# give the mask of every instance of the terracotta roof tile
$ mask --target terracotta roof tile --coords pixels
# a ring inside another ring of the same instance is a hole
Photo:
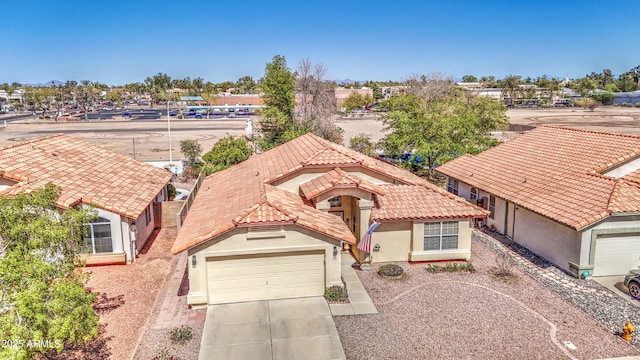
[[[225,170],[214,174],[205,178],[171,251],[175,254],[190,248],[239,226],[259,225],[271,222],[292,221],[296,224],[346,242],[354,243],[355,239],[347,227],[338,217],[315,209],[302,197],[270,185],[277,180],[291,175],[303,169],[325,167],[331,174],[324,178],[306,185],[303,192],[313,192],[324,191],[329,181],[336,180],[335,186],[358,186],[380,195],[387,192],[382,188],[365,181],[350,173],[334,168],[339,167],[363,167],[372,171],[394,179],[399,183],[419,186],[440,195],[441,201],[465,202],[463,200],[411,173],[386,162],[366,156],[320,138],[312,134],[306,134]],[[465,205],[472,208],[471,204]]]
[[[582,228],[602,219],[612,212],[640,211],[640,198],[630,197],[639,183],[633,183],[639,172],[634,172],[623,177],[624,181],[602,175],[609,169],[639,156],[640,152],[640,137],[636,136],[544,126],[531,131],[496,147],[474,156],[468,155],[462,156],[437,168],[439,172],[577,229]]]
[[[57,204],[63,208],[76,205],[80,202],[97,206],[114,212],[129,218],[136,219],[170,180],[172,175],[167,171],[107,150],[97,145],[88,143],[66,135],[58,134],[0,148],[0,168],[3,172],[0,177],[19,182],[0,193],[9,196],[22,192],[29,192],[42,188],[46,183],[50,182],[62,188],[62,193]]]
[[[356,175],[347,173],[339,168],[334,169],[318,177],[300,185],[300,193],[308,200],[312,199],[321,194],[337,187],[348,188],[360,188],[369,192],[384,195],[384,191],[378,186],[362,179]]]
[[[448,219],[476,217],[486,217],[490,212],[474,205],[457,196],[453,201],[445,194],[433,189],[418,186],[396,185],[380,185],[385,191],[387,195],[380,197],[376,197],[376,206],[372,211],[371,219],[380,221],[409,220]]]

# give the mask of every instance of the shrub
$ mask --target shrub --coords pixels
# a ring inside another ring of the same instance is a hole
[[[634,106],[636,107],[640,107],[640,102],[637,103],[636,102]]]
[[[431,273],[450,272],[468,272],[473,273],[476,271],[474,267],[470,261],[465,262],[467,263],[448,263],[443,266],[428,264],[426,270]]]
[[[169,199],[171,199],[175,198],[176,194],[176,189],[174,185],[172,184],[168,184],[167,186],[167,190]]]
[[[348,294],[346,286],[334,285],[325,289],[324,296],[327,301],[332,302],[343,302],[348,300]]]
[[[505,277],[510,277],[514,275],[514,271],[515,263],[507,253],[500,253],[496,259],[496,268],[495,275]]]
[[[154,360],[179,360],[181,359],[173,355],[166,349],[162,349],[153,359]]]
[[[177,328],[172,329],[170,332],[170,340],[175,344],[184,344],[192,339],[193,335],[193,332],[191,327],[183,325]]]
[[[386,264],[379,267],[378,273],[383,276],[392,277],[400,277],[403,273],[403,268],[400,266],[396,264]]]
[[[623,102],[619,105],[622,107],[629,107],[630,105],[630,104],[626,102]]]

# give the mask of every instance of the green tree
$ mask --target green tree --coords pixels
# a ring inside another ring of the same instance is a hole
[[[191,140],[188,139],[180,141],[180,146],[181,152],[187,159],[190,167],[194,167],[198,160],[198,158],[202,152],[201,146],[197,140]]]
[[[597,84],[596,80],[593,79],[588,77],[584,77],[579,79],[572,84],[574,89],[584,98],[591,94],[593,90],[597,89]]]
[[[356,109],[361,109],[367,106],[373,105],[375,102],[374,98],[369,95],[365,96],[361,94],[354,91],[345,99],[343,105],[345,108],[346,112],[350,112]]]
[[[29,341],[47,341],[60,352],[67,343],[83,344],[98,334],[99,320],[92,307],[96,295],[85,290],[86,276],[75,268],[83,262],[75,256],[76,250],[81,241],[82,225],[96,217],[93,211],[70,208],[60,214],[55,204],[61,190],[50,183],[42,189],[28,194],[20,194],[10,199],[0,196],[0,339],[23,341],[23,346],[13,347],[0,347],[0,358],[30,359],[39,348],[35,346],[26,346]]]
[[[521,96],[521,87],[520,89],[521,75],[509,75],[498,83],[498,86],[502,88],[503,97],[505,97],[505,101],[508,105],[513,106],[513,101]]]
[[[363,154],[374,157],[376,156],[375,149],[375,144],[371,141],[370,136],[364,133],[360,133],[350,139],[350,147],[351,149]]]
[[[462,81],[466,83],[475,82],[479,81],[478,80],[476,76],[472,75],[465,75],[462,77]]]
[[[235,93],[242,94],[254,94],[257,87],[257,85],[253,78],[250,76],[244,76],[240,78],[239,78],[237,82],[235,84]]]
[[[148,77],[144,80],[144,83],[146,90],[150,95],[152,99],[150,106],[152,107],[157,101],[166,97],[167,92],[171,87],[172,83],[171,78],[166,74],[162,73],[158,73],[158,74]]]
[[[228,135],[227,136],[219,140],[210,151],[203,155],[202,159],[205,163],[201,169],[205,176],[228,168],[233,165],[241,162],[249,158],[253,152],[251,147],[245,139]]]
[[[444,98],[428,101],[414,94],[398,95],[384,101],[382,106],[390,110],[383,120],[387,134],[380,142],[386,156],[395,157],[407,152],[415,154],[412,160],[402,165],[413,169],[426,168],[429,176],[433,175],[433,169],[436,164],[441,164],[463,154],[476,154],[499,143],[491,135],[492,131],[506,128],[508,123],[505,106],[487,97],[473,96],[465,90],[457,88],[450,91]]]
[[[262,134],[258,139],[257,143],[263,150],[267,150],[285,142],[291,140],[291,136],[300,135],[311,130],[303,124],[295,124],[294,119],[295,97],[296,80],[294,75],[287,66],[286,59],[280,55],[275,55],[271,63],[267,63],[264,76],[261,83],[262,97],[263,102],[266,107],[261,113],[260,126]]]

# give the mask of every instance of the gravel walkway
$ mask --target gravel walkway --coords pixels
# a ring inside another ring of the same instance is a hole
[[[375,315],[341,316],[334,317],[348,359],[568,359],[594,359],[638,355],[639,351],[615,335],[611,331],[542,283],[514,264],[512,268],[513,276],[495,276],[497,253],[504,248],[475,233],[472,240],[474,273],[428,273],[425,264],[398,263],[405,268],[405,276],[399,280],[383,279],[377,273],[377,265],[372,266],[372,270],[357,272],[379,312]],[[614,298],[600,293],[579,291],[577,297],[601,297],[606,302]],[[570,351],[562,344],[567,340],[578,348]],[[567,286],[556,285],[568,293],[577,291]]]

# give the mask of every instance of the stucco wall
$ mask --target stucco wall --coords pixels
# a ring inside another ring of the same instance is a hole
[[[409,252],[411,248],[412,232],[412,222],[382,222],[372,235],[371,247],[372,251],[372,262],[382,262],[405,261],[409,261]],[[380,245],[380,252],[373,251],[375,245]]]
[[[140,251],[153,231],[155,227],[154,215],[153,208],[153,203],[150,203],[147,207],[146,211],[141,214],[136,221],[137,234],[136,235],[136,251]],[[147,223],[145,216],[145,212],[149,212],[150,221]]]
[[[194,305],[206,304],[208,295],[207,288],[206,260],[216,258],[214,257],[253,254],[281,253],[285,254],[298,251],[320,250],[325,252],[325,283],[327,287],[333,285],[342,285],[341,272],[341,261],[340,242],[296,225],[287,225],[282,230],[266,233],[262,235],[253,232],[249,233],[247,228],[238,228],[210,241],[188,250],[189,293],[187,297],[188,303]],[[196,256],[196,267],[192,266],[192,255]],[[337,256],[333,256],[334,245],[337,247]]]
[[[515,215],[514,238],[515,242],[540,255],[565,270],[570,271],[569,262],[578,263],[580,259],[581,247],[581,236],[576,230],[520,207],[516,208]]]

